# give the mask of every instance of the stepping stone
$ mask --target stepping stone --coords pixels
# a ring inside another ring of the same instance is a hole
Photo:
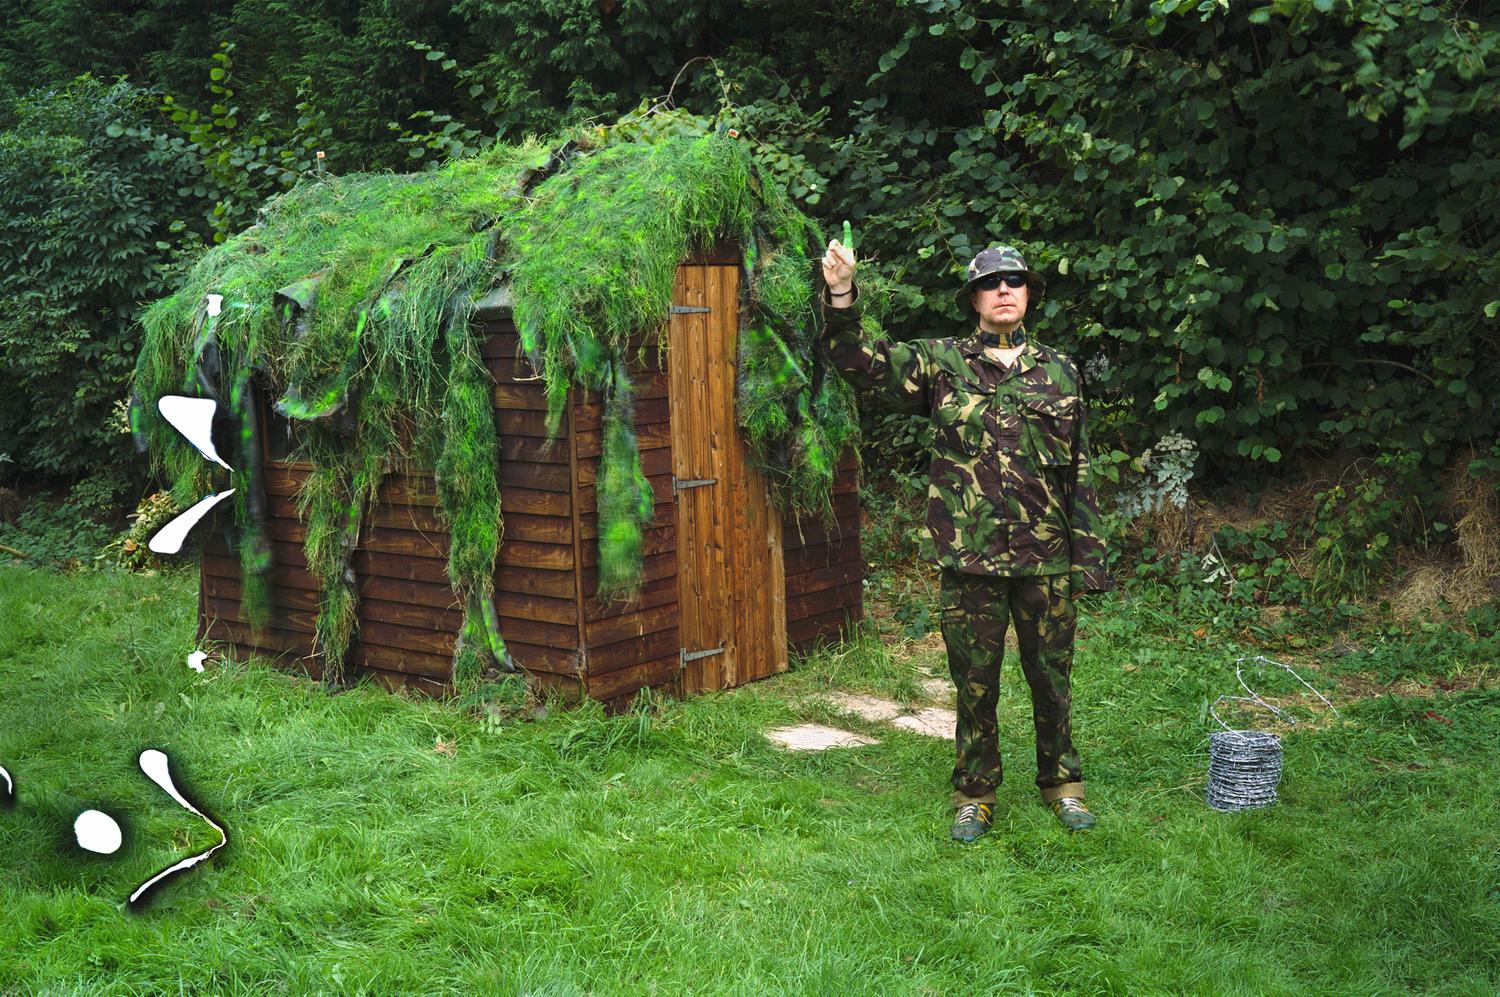
[[[895,702],[874,696],[840,691],[829,696],[826,701],[842,711],[854,714],[869,722],[880,722],[889,720],[899,715],[902,711],[901,706]]]
[[[795,726],[780,728],[767,732],[768,738],[786,749],[796,751],[819,751],[834,747],[853,747],[879,743],[877,739],[853,732],[816,724],[802,724]]]
[[[954,693],[954,687],[951,679],[940,677],[926,677],[920,683],[921,688],[930,696],[934,698],[951,698]]]
[[[914,714],[897,717],[890,722],[894,725],[913,732],[936,738],[954,739],[956,727],[956,714],[953,710],[937,707],[930,707]]]

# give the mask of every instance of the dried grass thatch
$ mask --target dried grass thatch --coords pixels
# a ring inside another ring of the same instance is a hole
[[[1434,615],[1445,605],[1462,613],[1500,598],[1500,475],[1490,474],[1474,477],[1467,473],[1465,462],[1460,461],[1446,474],[1444,514],[1455,522],[1456,554],[1451,547],[1427,554],[1410,554],[1402,558],[1406,570],[1399,589],[1391,601],[1392,611],[1401,619]]]

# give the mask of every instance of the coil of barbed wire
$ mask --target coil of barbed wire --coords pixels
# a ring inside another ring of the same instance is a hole
[[[1271,665],[1284,669],[1321,700],[1338,717],[1338,712],[1332,703],[1289,666],[1256,654],[1235,659],[1236,677],[1246,696],[1220,695],[1209,709],[1214,721],[1225,729],[1209,733],[1209,767],[1205,800],[1213,809],[1225,812],[1267,806],[1276,802],[1283,764],[1282,746],[1278,735],[1269,732],[1231,729],[1218,715],[1217,706],[1224,701],[1248,702],[1264,708],[1289,725],[1296,725],[1296,718],[1261,698],[1245,681],[1243,674],[1246,661],[1256,667]]]

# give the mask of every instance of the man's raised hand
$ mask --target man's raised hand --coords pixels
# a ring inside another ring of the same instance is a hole
[[[853,249],[840,243],[839,239],[832,239],[822,260],[823,276],[831,294],[839,294],[852,288],[856,265],[855,254]]]

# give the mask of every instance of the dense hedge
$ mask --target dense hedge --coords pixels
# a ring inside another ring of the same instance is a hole
[[[956,4],[929,3],[926,30],[912,30],[902,64],[950,63],[969,71],[977,122],[953,134],[947,172],[925,193],[929,211],[957,222],[951,233],[935,225],[915,241],[936,244],[1015,237],[1053,274],[1049,324],[1069,346],[1100,361],[1096,386],[1134,403],[1134,416],[1149,434],[1179,429],[1210,455],[1277,458],[1293,449],[1336,446],[1419,451],[1435,466],[1496,436],[1497,411],[1486,394],[1500,383],[1496,311],[1500,306],[1500,137],[1495,134],[1500,33],[1462,19],[1461,5],[1398,2],[1289,5],[1287,18],[1206,4],[1187,16],[1145,16],[1121,6],[1039,2],[1020,5],[1002,21],[979,22]]]
[[[153,137],[111,137],[140,122],[152,102],[135,87],[83,78],[57,88],[39,91],[17,104],[15,126],[0,133],[0,380],[0,452],[8,453],[21,474],[79,477],[129,461],[122,411],[138,341],[140,304],[168,291],[165,271],[182,239],[193,237],[177,219],[186,213],[200,168]]]
[[[967,324],[949,296],[963,262],[986,242],[1015,242],[1049,274],[1049,293],[1035,327],[1087,363],[1091,392],[1118,413],[1098,423],[1098,443],[1134,454],[1172,430],[1195,438],[1214,473],[1336,448],[1414,452],[1427,470],[1462,458],[1500,467],[1493,389],[1500,380],[1500,165],[1495,134],[1500,35],[1491,9],[1457,0],[1278,0],[1274,3],[1025,0],[1001,7],[946,0],[852,0],[810,13],[802,0],[750,0],[737,4],[476,0],[361,10],[314,3],[298,10],[261,0],[190,10],[161,0],[140,5],[159,48],[132,54],[84,26],[103,0],[0,1],[18,12],[10,43],[0,42],[0,91],[21,89],[19,73],[73,72],[106,61],[192,99],[191,71],[205,72],[214,38],[236,41],[237,100],[289,134],[325,119],[336,170],[451,153],[591,114],[615,115],[667,86],[689,56],[714,56],[683,73],[674,98],[707,115],[726,107],[744,133],[763,142],[759,160],[830,232],[847,216],[860,231],[861,248],[894,286],[891,327],[911,336],[943,334]],[[56,44],[70,30],[87,44]]]

